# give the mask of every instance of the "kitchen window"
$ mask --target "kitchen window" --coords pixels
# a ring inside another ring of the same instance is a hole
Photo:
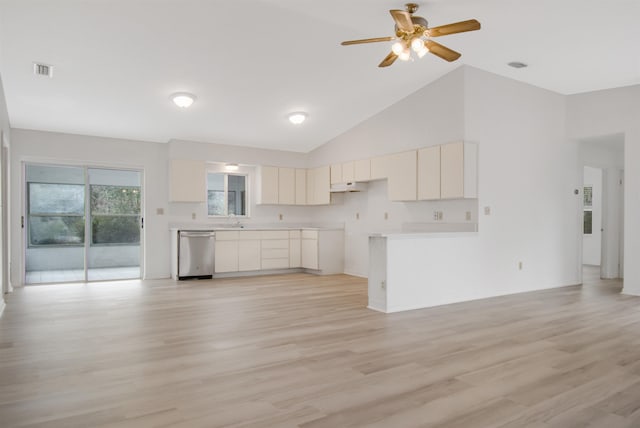
[[[248,202],[247,180],[247,175],[239,174],[217,173],[207,173],[207,213],[209,217],[215,217],[248,216],[247,208]]]

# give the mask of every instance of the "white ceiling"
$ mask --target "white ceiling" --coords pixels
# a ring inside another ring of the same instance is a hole
[[[393,22],[387,10],[403,7],[402,1],[364,0],[235,0],[0,0],[0,67],[12,127],[164,142],[179,139],[272,148],[305,152],[324,143],[462,64],[466,64],[565,94],[575,93],[640,83],[640,0],[422,0],[417,15],[424,16],[432,26],[474,18],[483,23],[480,31],[440,37],[438,41],[464,54],[452,65],[432,55],[412,63],[397,63],[383,70],[376,66],[389,51],[389,43],[340,47],[341,40],[393,35]],[[180,111],[168,101],[170,93],[189,90],[199,98],[189,110]],[[34,60],[54,65],[54,79],[34,76],[31,71]],[[286,119],[287,112],[305,109],[310,115],[305,125],[293,126]],[[505,64],[514,60],[529,63],[528,69],[514,70]],[[425,114],[433,106],[425,99]]]

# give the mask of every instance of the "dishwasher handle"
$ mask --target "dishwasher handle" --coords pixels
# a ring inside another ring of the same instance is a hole
[[[180,231],[179,234],[180,237],[213,237],[215,236],[215,232],[209,231]]]

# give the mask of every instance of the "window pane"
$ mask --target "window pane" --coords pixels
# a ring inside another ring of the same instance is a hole
[[[221,216],[225,215],[224,208],[225,210],[224,199],[224,191],[214,190],[208,190],[208,215],[213,216]]]
[[[29,183],[29,210],[30,214],[73,214],[84,215],[84,185],[65,184]]]
[[[584,187],[583,192],[584,201],[583,202],[584,207],[592,207],[593,191],[593,187],[591,186],[586,186],[588,187]]]
[[[63,245],[76,244],[80,245],[84,243],[84,218],[81,216],[29,216],[29,227],[30,245]]]
[[[95,215],[92,218],[92,244],[131,244],[140,242],[140,223],[139,216],[117,216]]]
[[[91,185],[90,189],[91,193],[91,215],[118,214],[132,214],[136,215],[140,213],[140,188],[132,186]]]
[[[229,202],[228,207],[228,215],[246,215],[246,176],[238,175],[228,175],[228,192],[229,190],[228,199]]]
[[[592,211],[584,211],[584,227],[583,225],[584,234],[592,234]]]

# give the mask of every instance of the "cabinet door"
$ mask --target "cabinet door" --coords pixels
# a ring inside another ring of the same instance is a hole
[[[295,169],[295,205],[307,205],[307,200],[306,173],[306,169]]]
[[[391,156],[390,165],[388,172],[388,191],[389,199],[393,201],[411,201],[417,199],[417,151],[413,151],[398,153]]]
[[[354,161],[354,175],[355,181],[359,182],[363,181],[367,181],[371,180],[371,159],[366,159],[364,160]]]
[[[318,239],[301,239],[301,264],[303,268],[312,269],[318,269]]]
[[[441,173],[440,162],[440,146],[435,146],[418,150],[418,200],[429,200],[440,199],[440,177]]]
[[[315,190],[315,169],[306,169],[306,201],[307,205],[316,205]]]
[[[301,239],[290,239],[289,244],[289,268],[297,268],[301,267]]]
[[[230,241],[232,240],[224,241],[216,240],[215,245],[215,273],[232,272],[238,272],[238,240]]]
[[[445,144],[441,146],[441,199],[464,198],[464,143],[457,143]]]
[[[206,170],[204,161],[184,160],[174,159],[170,161],[170,202],[206,202]]]
[[[238,242],[238,271],[246,271],[259,270],[261,265],[260,242],[259,240],[242,240]]]
[[[315,179],[315,186],[314,199],[316,204],[321,205],[326,205],[330,204],[330,166],[316,168],[314,173]]]
[[[330,166],[330,184],[336,184],[343,183],[344,181],[342,175],[342,165],[340,164],[335,164]]]
[[[371,180],[375,180],[388,178],[389,171],[391,160],[391,156],[379,156],[381,157],[372,158],[370,161],[370,168]]]
[[[259,169],[258,177],[259,181],[257,200],[257,204],[278,204],[278,192],[279,188],[278,179],[278,167],[262,166]]]
[[[347,162],[342,164],[342,178],[343,182],[347,183],[355,181],[355,163],[353,162]]]
[[[291,205],[295,204],[295,169],[291,168],[278,168],[278,203],[280,204]]]

